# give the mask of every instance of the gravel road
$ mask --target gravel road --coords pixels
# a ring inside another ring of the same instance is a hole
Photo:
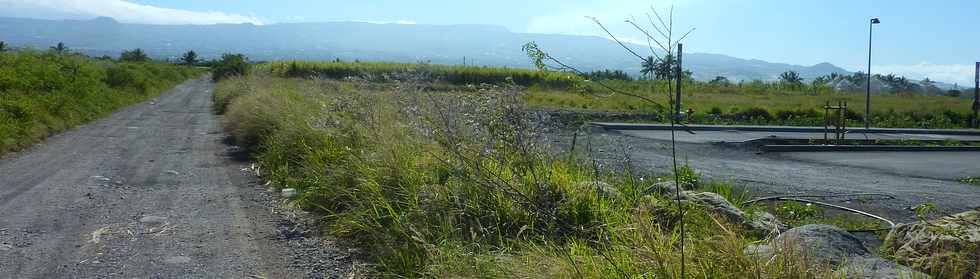
[[[267,278],[340,277],[351,271],[350,252],[317,235],[307,218],[293,214],[262,187],[257,178],[244,171],[248,163],[236,160],[235,147],[224,144],[218,118],[210,109],[213,84],[204,79],[195,79],[182,84],[152,101],[132,106],[106,118],[53,137],[32,148],[0,159],[0,278]]]
[[[948,176],[946,172],[921,170],[929,168],[942,168],[943,164],[923,159],[928,154],[911,154],[907,157],[886,153],[862,154],[841,154],[836,157],[832,154],[796,154],[760,153],[746,149],[723,147],[707,143],[682,142],[677,144],[679,162],[688,164],[708,178],[714,180],[731,181],[747,190],[753,196],[792,194],[838,194],[874,192],[893,195],[896,199],[879,199],[836,202],[837,204],[864,210],[901,222],[915,221],[915,214],[908,208],[923,203],[933,203],[944,212],[957,213],[980,207],[980,186],[964,184]],[[595,129],[592,136],[592,144],[597,158],[608,166],[622,165],[625,147],[634,166],[642,173],[661,175],[669,174],[671,159],[669,141],[640,137],[619,131]],[[570,136],[562,135],[558,145],[567,148]],[[852,158],[849,162],[830,160],[818,156]],[[904,163],[877,164],[867,163],[875,160],[896,161]],[[582,150],[588,138],[579,138],[578,150]],[[970,173],[980,174],[980,167],[972,166]],[[678,137],[691,137],[683,132]],[[868,156],[865,158],[853,158],[854,156]],[[966,157],[977,156],[970,153]]]

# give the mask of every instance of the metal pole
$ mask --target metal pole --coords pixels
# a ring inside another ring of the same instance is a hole
[[[866,104],[865,125],[866,130],[870,130],[871,112],[871,80],[872,76],[871,72],[872,54],[872,41],[873,27],[874,25],[873,20],[869,24],[869,31],[868,64],[868,68],[867,75],[868,77],[866,91]]]
[[[676,85],[676,97],[675,110],[675,114],[680,115],[681,107],[681,94],[682,90],[681,89],[683,77],[682,62],[683,48],[683,44],[678,44],[677,57],[677,62]]]
[[[980,128],[980,119],[978,119],[978,111],[980,111],[980,62],[976,62],[975,87],[975,99],[973,105],[974,116],[973,125],[974,128]]]

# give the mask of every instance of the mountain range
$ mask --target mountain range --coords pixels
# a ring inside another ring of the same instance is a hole
[[[153,25],[120,23],[110,18],[101,17],[90,20],[49,20],[14,18],[0,18],[0,40],[16,47],[30,47],[43,49],[62,41],[74,51],[96,56],[108,55],[116,56],[123,50],[140,48],[157,59],[174,58],[189,50],[194,50],[205,58],[214,58],[223,53],[244,53],[253,60],[284,60],[288,59],[325,60],[341,59],[346,60],[414,62],[426,61],[441,64],[469,64],[526,68],[531,66],[530,60],[522,51],[522,45],[533,41],[553,56],[582,70],[615,69],[638,74],[640,69],[640,60],[626,52],[614,42],[603,37],[522,33],[512,32],[503,27],[486,25],[446,25],[380,24],[360,22],[298,23],[262,25],[240,24],[197,25]],[[685,53],[683,58],[685,69],[693,71],[695,79],[708,80],[720,75],[732,80],[776,80],[781,73],[790,70],[795,71],[808,80],[831,73],[850,74],[850,72],[828,63],[804,66],[737,58],[720,54],[698,53]],[[645,50],[647,46],[631,45],[634,49]]]

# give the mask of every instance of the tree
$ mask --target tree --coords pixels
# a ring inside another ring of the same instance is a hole
[[[654,57],[653,56],[649,56],[641,62],[641,74],[645,77],[649,77],[651,74],[656,72],[657,64],[658,64]]]
[[[120,57],[120,61],[129,62],[146,62],[151,60],[146,53],[139,48],[129,51],[123,51]]]
[[[781,83],[793,87],[797,87],[802,86],[804,79],[800,77],[798,73],[794,71],[787,71],[782,73],[779,78]]]
[[[63,42],[59,42],[56,46],[52,46],[51,49],[53,51],[59,54],[63,54],[68,52],[70,50]]]
[[[190,50],[181,57],[181,61],[186,65],[194,65],[198,63],[198,56],[196,52],[192,50]]]
[[[727,86],[731,84],[731,83],[727,77],[721,76],[716,76],[713,80],[709,81],[709,84],[723,86]]]
[[[7,50],[7,44],[5,42],[1,41],[0,42],[0,52],[3,52]]]
[[[216,62],[213,68],[213,75],[212,79],[215,81],[219,81],[223,79],[235,76],[243,76],[248,74],[249,70],[248,58],[242,54],[223,54],[221,60]]]

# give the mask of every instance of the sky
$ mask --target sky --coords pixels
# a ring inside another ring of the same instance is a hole
[[[870,17],[879,17],[883,23],[874,26],[874,42],[873,72],[894,73],[917,79],[928,78],[972,86],[974,63],[980,59],[980,0],[664,0],[652,1],[630,0],[411,0],[322,0],[318,1],[280,0],[0,0],[0,16],[58,19],[108,16],[125,23],[185,24],[243,23],[264,24],[303,22],[355,21],[409,24],[487,24],[503,26],[515,32],[548,33],[580,35],[603,35],[602,30],[585,17],[592,16],[607,24],[616,35],[627,40],[643,42],[644,36],[623,21],[632,17],[644,22],[652,6],[664,15],[673,6],[676,29],[697,28],[685,41],[685,51],[723,54],[741,58],[805,65],[829,62],[852,71],[866,71],[868,55],[868,25]]]

